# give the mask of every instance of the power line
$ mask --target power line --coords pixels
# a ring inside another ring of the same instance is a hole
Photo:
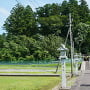
[[[37,5],[35,3],[34,4],[32,0],[28,0],[33,8],[36,9]]]
[[[19,1],[21,0],[14,0],[19,4],[23,4]]]
[[[19,3],[18,0],[14,0],[18,3]]]
[[[38,7],[36,6],[38,5],[31,0],[28,1],[33,4],[34,7]]]
[[[40,6],[41,5],[37,2],[39,1],[34,0],[34,2],[38,5],[36,6]]]

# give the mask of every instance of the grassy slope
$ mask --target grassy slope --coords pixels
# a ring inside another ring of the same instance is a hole
[[[51,90],[51,88],[52,88],[59,83],[60,79],[59,77],[0,77],[0,90]]]

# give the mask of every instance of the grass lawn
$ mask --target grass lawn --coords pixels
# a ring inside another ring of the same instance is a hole
[[[26,76],[22,77],[17,77],[11,76],[13,77],[9,77],[3,76],[5,77],[0,76],[0,90],[52,90],[52,88],[58,84],[61,80],[60,77],[24,77]],[[38,71],[34,72],[23,72],[25,71],[19,72],[12,72],[14,71],[10,72],[5,72],[1,71],[0,73],[21,73],[36,74],[40,74],[44,73],[42,74],[48,73],[52,73],[52,74],[55,72],[46,72],[43,70],[56,70],[57,64],[54,64],[50,65],[52,64],[45,65],[41,64],[43,65],[35,65],[37,66],[33,65],[0,65],[0,69],[39,69],[44,71],[42,72],[36,72]],[[70,72],[71,65],[67,63],[66,64],[66,71],[69,72]],[[58,70],[57,74],[61,74],[61,66],[59,66],[59,70]],[[70,81],[68,84],[69,85],[73,84],[72,83],[71,81],[75,81],[74,80],[70,80]]]
[[[40,64],[26,65],[9,65],[5,64],[7,65],[0,65],[0,69],[41,69],[46,70],[49,69],[47,70],[51,69],[49,70],[55,69],[56,69],[56,68],[58,64]],[[67,63],[66,63],[66,68],[69,69],[70,69],[70,62],[69,64]],[[61,65],[59,65],[59,68],[61,68]]]
[[[45,70],[50,69],[51,70],[57,68],[55,67],[51,67],[43,66],[45,67],[39,66],[35,65],[37,66],[27,65],[0,65],[0,69],[44,69]]]
[[[52,90],[52,88],[60,82],[60,77],[9,77],[3,76],[5,77],[0,76],[0,90]]]
[[[22,73],[35,74],[41,74],[48,73],[55,74],[56,70],[57,64],[39,64],[35,65],[0,65],[0,69],[31,69],[31,73],[30,71],[25,72],[23,71],[18,72],[20,71],[5,71],[7,72],[3,71],[0,71],[0,73]],[[66,64],[66,72],[70,72],[71,70],[70,71],[71,66],[70,68],[70,62],[69,65],[67,62]],[[61,66],[60,64],[58,70],[57,74],[61,74]],[[43,70],[43,72],[41,71],[42,72],[36,70]],[[32,71],[34,68],[35,71],[34,72]],[[48,70],[54,70],[52,71],[46,71]]]
[[[42,68],[44,69],[48,69],[46,68],[52,69],[56,67],[58,65],[56,64],[38,64],[26,65],[13,65],[15,64],[7,65],[9,64],[3,65],[4,64],[0,65],[0,69],[13,69],[11,68],[18,69],[23,69],[21,68],[26,69],[31,69],[35,68],[36,69],[44,67]]]
[[[54,63],[56,64],[38,64],[24,65],[17,65],[19,64],[15,65],[0,65],[0,69],[13,69],[17,69],[17,71],[8,71],[10,70],[6,71],[2,70],[0,72],[0,74],[3,73],[21,73],[34,74],[45,74],[46,72],[46,74],[50,73],[51,74],[55,74],[57,66],[59,64]],[[66,63],[66,73],[70,73],[71,71],[71,64],[70,63]],[[58,68],[58,72],[56,74],[61,74],[61,63]],[[18,69],[27,69],[28,70],[29,68],[29,71],[25,71],[21,70],[22,71],[19,70],[18,72]],[[75,72],[75,67],[73,69]],[[31,70],[31,71],[30,72],[30,70]],[[42,71],[39,71],[40,70]]]

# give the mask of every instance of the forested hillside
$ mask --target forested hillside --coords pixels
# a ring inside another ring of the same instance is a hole
[[[57,50],[57,48],[59,48],[61,44],[65,42],[66,37],[69,27],[69,13],[71,13],[72,17],[72,24],[73,40],[75,43],[75,49],[77,52],[81,52],[84,54],[90,54],[90,9],[89,9],[86,1],[84,0],[76,1],[78,0],[68,0],[70,1],[64,0],[61,4],[55,3],[51,4],[47,4],[42,7],[40,7],[36,8],[36,11],[33,11],[31,7],[29,5],[27,6],[26,7],[20,4],[18,4],[12,8],[10,16],[7,18],[3,26],[3,29],[6,30],[7,33],[2,35],[0,35],[0,61],[20,61],[45,60],[55,60],[58,58],[59,54],[59,53]],[[70,42],[68,37],[67,47],[70,47]]]

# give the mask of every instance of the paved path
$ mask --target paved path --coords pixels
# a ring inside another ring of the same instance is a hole
[[[82,74],[77,80],[74,86],[72,86],[71,90],[90,90],[90,60],[89,62],[87,61],[86,63],[85,70]]]
[[[21,73],[1,73],[0,76],[29,76],[33,77],[31,76],[36,77],[60,77],[60,74],[33,74]]]
[[[0,72],[55,72],[55,70],[47,70],[41,69],[43,70],[37,69],[0,69]]]

